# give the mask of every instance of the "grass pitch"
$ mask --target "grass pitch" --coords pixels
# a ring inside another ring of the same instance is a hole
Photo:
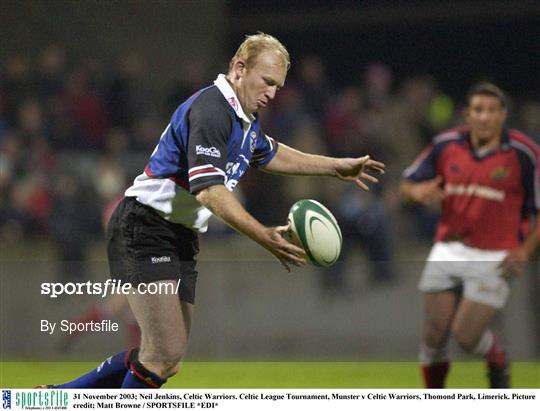
[[[170,379],[164,388],[346,388],[423,388],[419,368],[416,363],[360,362],[189,362],[184,364],[180,374]],[[31,388],[39,384],[51,384],[69,381],[96,367],[98,363],[84,362],[1,362],[0,367],[0,387],[5,388]],[[452,364],[448,380],[447,388],[487,388],[484,364],[479,362],[461,362]],[[512,368],[512,388],[540,388],[540,363],[535,362],[513,363]]]

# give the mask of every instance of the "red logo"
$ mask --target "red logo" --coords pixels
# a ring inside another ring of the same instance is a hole
[[[235,98],[236,97],[230,97],[228,100],[230,104],[234,109],[236,112],[238,109],[238,104]]]

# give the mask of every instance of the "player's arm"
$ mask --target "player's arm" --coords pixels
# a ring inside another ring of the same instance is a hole
[[[530,232],[521,244],[521,245],[509,251],[502,263],[503,268],[508,272],[518,275],[522,274],[525,270],[527,263],[540,245],[540,186],[537,184],[540,177],[540,148],[531,142],[527,154],[518,151],[518,158],[520,159],[521,175],[523,186],[525,192],[523,208],[514,211],[522,213],[525,209],[525,214],[534,215],[536,216],[534,225]],[[533,152],[533,156],[529,155]]]
[[[400,195],[402,200],[407,203],[419,203],[425,205],[429,205],[441,201],[444,195],[443,184],[443,176],[437,175],[436,166],[436,155],[433,144],[422,151],[412,164],[412,165],[405,170],[403,174],[403,179],[400,184]]]
[[[383,174],[386,166],[382,163],[371,159],[367,156],[355,158],[337,158],[305,153],[280,143],[276,154],[269,163],[265,165],[262,169],[267,172],[275,174],[288,175],[315,176],[330,176],[355,183],[359,187],[365,190],[370,190],[365,182],[373,183],[377,183],[379,179],[368,173],[374,173]]]
[[[245,209],[232,193],[228,191],[224,185],[213,185],[203,189],[196,194],[196,198],[199,202],[210,210],[215,215],[239,232],[247,236],[262,246],[275,256],[288,271],[290,271],[289,265],[292,264],[298,266],[305,264],[305,260],[302,257],[306,255],[303,249],[292,244],[285,240],[282,236],[289,228],[288,226],[272,227],[266,227],[260,223],[250,214]]]
[[[501,264],[501,265],[505,271],[512,273],[516,275],[521,275],[525,270],[527,263],[536,250],[540,245],[540,223],[537,217],[534,227],[529,235],[528,235],[520,246],[509,251],[507,255]]]
[[[436,176],[435,178],[425,181],[420,181],[418,182],[410,180],[403,180],[400,184],[400,195],[403,201],[407,203],[419,203],[425,205],[429,205],[441,201],[444,195],[444,192],[441,185],[442,185],[443,180],[441,176]]]
[[[190,191],[202,205],[206,207],[215,215],[236,230],[254,240],[276,256],[281,263],[289,270],[289,264],[302,265],[306,261],[301,257],[305,254],[302,249],[286,241],[281,235],[288,230],[288,226],[268,228],[259,223],[254,217],[249,214],[235,197],[225,186],[225,174],[227,158],[227,146],[232,128],[232,120],[225,100],[212,98],[212,94],[202,94],[193,104],[189,113],[189,138],[187,146],[187,152],[189,183]]]

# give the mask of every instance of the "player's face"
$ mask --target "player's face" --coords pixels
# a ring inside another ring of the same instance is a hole
[[[261,53],[257,58],[255,64],[250,68],[246,69],[242,76],[238,95],[241,104],[244,110],[249,113],[254,113],[268,104],[270,100],[274,99],[277,91],[284,85],[286,74],[286,68],[284,67],[283,60],[276,52],[267,51]]]
[[[499,137],[506,119],[506,110],[497,97],[486,95],[475,95],[471,98],[467,112],[467,122],[473,136],[477,139],[483,142],[487,142]]]

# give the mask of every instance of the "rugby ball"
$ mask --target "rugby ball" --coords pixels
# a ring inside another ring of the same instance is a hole
[[[289,236],[291,241],[304,249],[308,260],[315,265],[327,267],[332,265],[338,260],[342,246],[342,236],[341,231],[335,218],[329,210],[319,202],[309,199],[297,201],[291,208],[288,215],[288,221],[290,224]]]

